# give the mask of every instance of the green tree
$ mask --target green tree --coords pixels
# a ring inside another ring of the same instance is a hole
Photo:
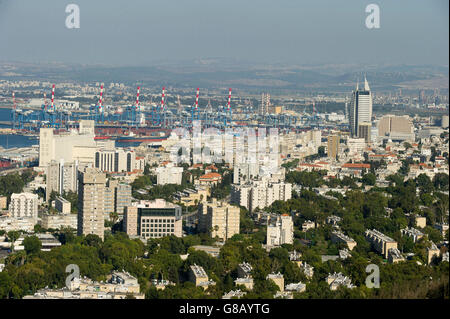
[[[376,177],[375,174],[371,173],[366,173],[362,178],[362,183],[366,185],[375,185],[376,181]]]
[[[39,252],[42,247],[42,244],[40,240],[35,236],[27,236],[24,240],[23,242],[25,251],[28,255],[33,254],[37,254],[35,253]]]

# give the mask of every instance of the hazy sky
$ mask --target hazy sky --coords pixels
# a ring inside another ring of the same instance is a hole
[[[93,64],[136,65],[149,65],[160,60],[170,61],[214,57],[236,58],[248,61],[305,64],[340,63],[401,64],[435,64],[448,65],[449,53],[449,0],[397,0],[375,1],[351,0],[183,0],[0,0],[0,61],[48,62],[53,61]],[[79,4],[81,13],[81,29],[67,29],[65,7],[71,3]],[[371,2],[380,6],[380,29],[366,29],[365,24],[365,8]]]

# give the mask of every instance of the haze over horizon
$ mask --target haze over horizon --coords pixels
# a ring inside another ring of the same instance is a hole
[[[263,0],[242,3],[235,0],[214,3],[206,0],[156,2],[152,1],[136,0],[127,3],[119,0],[101,1],[74,0],[70,1],[42,0],[38,2],[22,0],[0,0],[0,61],[55,62],[125,66],[154,65],[155,63],[207,59],[214,57],[256,63],[274,63],[306,65],[329,64],[377,64],[448,65],[449,54],[448,1],[435,0],[425,2],[418,0],[384,1],[337,1],[329,0],[294,2],[286,0],[275,1]],[[365,8],[371,2],[380,6],[380,29],[367,29],[365,25]],[[81,29],[67,29],[65,7],[72,2],[80,6]]]

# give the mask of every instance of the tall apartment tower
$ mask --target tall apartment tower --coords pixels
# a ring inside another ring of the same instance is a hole
[[[47,167],[46,176],[46,181],[47,185],[46,192],[46,201],[50,200],[51,193],[54,191],[58,192],[60,195],[64,192],[72,191],[75,192],[77,191],[77,178],[79,166],[77,159],[73,162],[65,163],[64,159],[60,159],[60,162],[52,160]]]
[[[106,191],[106,174],[95,168],[86,168],[79,174],[78,191],[78,235],[83,235],[94,234],[99,236],[103,241],[104,235],[105,191]]]
[[[365,134],[367,125],[372,123],[372,94],[368,83],[366,77],[364,80],[364,88],[359,90],[359,85],[357,84],[356,89],[352,94],[351,101],[349,107],[349,118],[350,132],[352,137],[362,138],[366,136],[360,136],[360,132]],[[361,130],[358,127],[363,126]]]
[[[340,136],[338,135],[329,135],[327,141],[327,146],[328,152],[327,150],[328,156],[331,160],[336,160],[339,152]]]
[[[239,234],[240,224],[240,211],[239,207],[233,206],[213,199],[213,202],[199,205],[199,230],[210,233],[211,237],[213,238],[217,237],[225,241],[229,239],[235,234]]]

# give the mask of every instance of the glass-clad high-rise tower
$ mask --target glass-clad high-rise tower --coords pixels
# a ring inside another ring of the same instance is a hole
[[[349,107],[349,116],[350,132],[352,137],[357,137],[361,138],[366,136],[358,136],[366,130],[360,129],[360,126],[366,127],[369,126],[370,128],[372,121],[372,96],[369,85],[366,78],[364,80],[364,88],[359,90],[359,86],[357,83],[356,89],[352,94],[351,101]]]

